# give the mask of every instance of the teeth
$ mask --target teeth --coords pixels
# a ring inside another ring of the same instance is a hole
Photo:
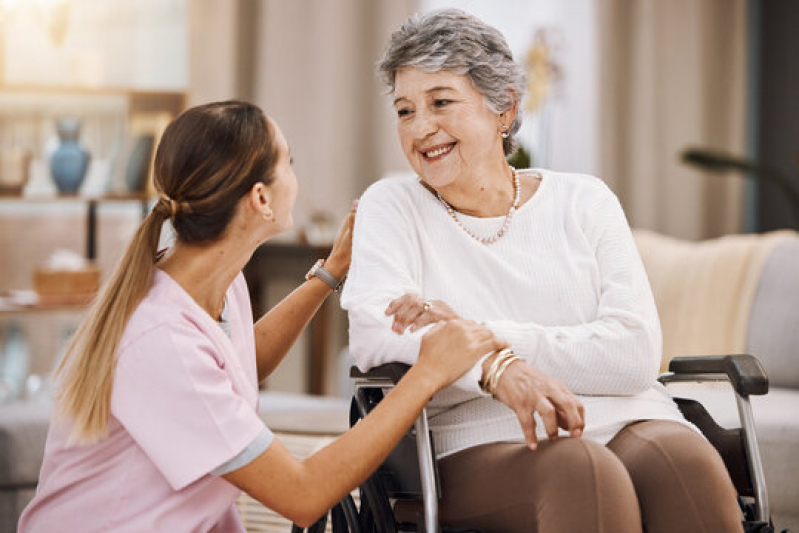
[[[426,152],[425,151],[425,156],[429,158],[431,158],[436,157],[448,152],[452,149],[452,145],[448,146],[446,146],[432,151]]]

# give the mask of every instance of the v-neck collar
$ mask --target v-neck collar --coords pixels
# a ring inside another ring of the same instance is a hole
[[[217,321],[195,301],[185,289],[167,273],[156,266],[154,276],[161,279],[169,288],[168,290],[179,297],[185,305],[191,309],[191,315],[199,320],[204,331],[220,349],[220,354],[224,359],[225,364],[232,364],[235,369],[234,373],[246,388],[257,397],[257,383],[252,383],[244,367],[244,362],[238,357],[235,342],[243,342],[233,324],[240,324],[242,319],[239,315],[239,310],[236,305],[229,305],[233,300],[233,283],[226,289],[225,296],[228,307],[227,317],[230,325],[231,335],[229,336],[224,332]]]
[[[193,314],[201,316],[205,326],[210,323],[215,325],[218,330],[218,321],[213,317],[201,306],[197,302],[185,289],[184,287],[165,271],[156,266],[154,268],[155,272],[155,276],[164,278],[169,286],[173,288],[188,305],[192,308]],[[225,292],[225,308],[230,298],[230,294],[232,287],[232,282]],[[230,316],[228,311],[227,319],[229,320]]]

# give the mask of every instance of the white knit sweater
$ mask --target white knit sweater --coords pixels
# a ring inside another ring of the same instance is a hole
[[[516,353],[544,372],[559,379],[583,400],[587,414],[584,436],[605,444],[626,424],[641,419],[668,419],[688,424],[656,377],[661,353],[661,332],[651,289],[618,200],[603,182],[591,176],[541,171],[542,181],[535,195],[518,209],[507,233],[494,244],[479,244],[454,222],[441,203],[415,178],[387,178],[374,183],[361,198],[355,224],[352,264],[341,301],[350,314],[350,351],[362,371],[392,360],[414,364],[425,328],[415,333],[395,334],[384,311],[391,300],[407,292],[446,302],[462,317],[485,322],[498,336],[510,342]],[[512,409],[479,391],[480,364],[452,386],[438,393],[428,407],[439,457],[487,442],[523,441],[523,433]],[[491,236],[500,228],[505,217],[479,218],[459,215],[461,222],[478,236]],[[546,438],[542,424],[538,424],[538,438]]]

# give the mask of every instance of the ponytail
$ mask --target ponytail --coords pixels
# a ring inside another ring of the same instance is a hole
[[[56,370],[59,386],[57,396],[57,415],[71,419],[74,423],[69,442],[82,443],[95,442],[106,436],[118,346],[130,316],[146,294],[150,286],[162,225],[167,215],[159,203],[140,226],[108,282],[90,308],[86,317],[69,343],[65,355]]]

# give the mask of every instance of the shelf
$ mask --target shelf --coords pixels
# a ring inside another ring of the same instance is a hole
[[[93,262],[97,257],[97,211],[99,203],[110,202],[138,202],[141,206],[141,219],[145,219],[149,211],[149,201],[153,198],[145,193],[109,193],[102,196],[94,197],[74,195],[40,196],[4,195],[0,195],[0,203],[7,201],[15,203],[57,203],[62,202],[83,203],[86,207],[86,221],[85,258]]]
[[[40,94],[94,95],[118,95],[132,97],[146,98],[150,97],[157,98],[166,98],[185,99],[186,91],[155,90],[141,89],[137,89],[125,87],[101,87],[79,86],[42,85],[22,84],[6,84],[0,83],[0,92],[13,93]]]
[[[128,101],[130,115],[165,112],[177,117],[186,107],[187,97],[186,92],[174,91],[144,90],[125,88],[111,88],[46,86],[32,85],[8,85],[0,84],[0,94],[51,97],[65,96],[70,97],[101,96],[122,97]]]
[[[20,194],[0,192],[0,201],[40,203],[53,202],[95,202],[118,201],[133,201],[146,202],[155,197],[142,193],[107,193],[101,196],[84,196],[76,194],[60,194],[51,196],[43,195],[37,195],[27,196]]]
[[[36,292],[32,290],[16,290],[12,291],[3,291],[0,295],[0,316],[16,315],[32,313],[55,312],[82,312],[88,307],[92,297],[86,296],[73,301],[49,302],[41,302]]]

